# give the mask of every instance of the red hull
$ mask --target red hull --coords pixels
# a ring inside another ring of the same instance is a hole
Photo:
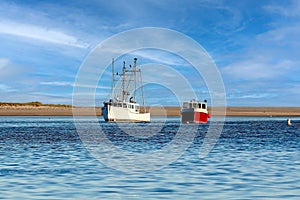
[[[209,114],[200,112],[194,112],[194,123],[206,123],[208,122]]]
[[[186,112],[182,112],[182,123],[207,123],[209,118],[210,118],[210,115],[208,113],[200,112],[188,111],[184,111]]]

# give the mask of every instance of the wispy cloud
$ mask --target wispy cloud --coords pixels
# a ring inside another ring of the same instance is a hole
[[[72,88],[74,84],[73,82],[59,81],[51,81],[47,82],[40,82],[41,85],[45,85],[56,86],[72,86]]]
[[[290,17],[300,16],[300,1],[298,0],[292,0],[290,4],[285,4],[285,6],[284,6],[281,4],[282,2],[279,3],[278,1],[276,4],[276,0],[274,4],[264,6],[264,9],[267,11],[276,15],[281,15],[285,16]]]
[[[75,84],[75,82],[61,81],[44,81],[39,83],[42,85],[55,86],[67,86],[74,87],[91,88],[95,88],[97,89],[108,90],[112,88],[109,86],[94,85],[82,84]]]
[[[258,42],[265,44],[267,44],[271,46],[274,45],[278,46],[291,45],[291,46],[300,45],[300,41],[296,40],[299,36],[300,32],[300,25],[298,24],[286,24],[283,26],[278,26],[268,31],[261,34],[258,34],[256,38]]]
[[[4,58],[0,58],[0,70],[1,70],[6,66],[8,65],[10,61],[8,60],[10,59]]]
[[[284,60],[276,63],[273,63],[267,59],[262,58],[253,58],[248,60],[244,60],[233,63],[227,66],[222,69],[223,74],[235,79],[246,80],[268,79],[274,79],[278,77],[286,74],[289,73],[289,70],[293,64],[294,63],[288,60]]]
[[[0,23],[0,33],[3,34],[13,35],[16,36],[29,38],[42,41],[45,42],[53,43],[62,45],[66,45],[81,48],[87,48],[89,45],[86,43],[80,41],[75,37],[71,35],[69,35],[60,30],[58,30],[46,27],[38,26],[37,25],[20,23],[12,21],[7,21],[1,20]]]
[[[9,86],[5,84],[0,84],[0,91],[3,92],[12,92],[16,91],[16,90]]]
[[[238,98],[243,99],[249,99],[247,100],[252,99],[259,99],[268,97],[273,96],[272,94],[268,93],[258,93],[254,94],[245,94],[241,96],[238,97]],[[236,98],[237,98],[237,97],[234,97]]]
[[[153,62],[158,63],[175,66],[187,66],[188,64],[187,62],[178,56],[176,55],[174,55],[169,52],[165,52],[161,50],[149,49],[144,49],[146,50],[142,50],[134,52],[133,55],[134,56],[138,57],[142,61],[146,59]]]
[[[26,76],[32,69],[32,67],[30,67],[13,63],[10,59],[4,58],[0,58],[0,69],[1,71],[0,76],[0,80],[3,81],[9,81],[16,80],[14,79],[18,76],[20,79],[20,76]]]

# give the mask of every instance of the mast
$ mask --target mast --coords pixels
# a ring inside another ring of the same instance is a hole
[[[141,90],[142,94],[142,98],[143,108],[145,106],[144,93],[144,89],[143,85],[142,76],[141,69],[139,69],[140,77]]]
[[[134,75],[134,98],[136,102],[136,70],[137,72],[136,68],[137,58],[134,58],[134,69],[133,67]]]
[[[112,79],[111,92],[111,98],[113,98],[113,94],[114,84],[114,58],[112,58]]]
[[[125,61],[123,61],[123,72],[122,76],[123,74],[122,79],[122,101],[126,100],[125,99],[125,86],[126,72]]]

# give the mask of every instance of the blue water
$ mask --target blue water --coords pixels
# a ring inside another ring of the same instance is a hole
[[[300,118],[292,118],[293,126],[286,126],[286,118],[277,118],[237,117],[227,118],[221,135],[213,149],[206,157],[199,159],[199,153],[200,149],[208,130],[209,124],[199,125],[197,133],[189,147],[182,154],[178,159],[158,170],[148,171],[141,173],[126,173],[107,166],[97,159],[87,149],[77,133],[72,117],[0,117],[0,199],[157,199],[161,198],[166,199],[300,199]],[[111,123],[106,123],[99,119],[99,126],[106,131],[106,137],[116,146],[123,150],[146,154],[166,146],[173,140],[180,125],[178,118],[169,118],[165,123],[159,117],[148,124],[137,124],[143,135],[152,130],[158,131],[156,135],[138,138],[121,132],[125,129],[135,129],[136,127],[128,123],[115,124]],[[189,137],[188,132],[193,125],[184,125],[184,129]],[[89,125],[89,118],[82,118],[82,123]],[[103,154],[109,159],[109,154]]]

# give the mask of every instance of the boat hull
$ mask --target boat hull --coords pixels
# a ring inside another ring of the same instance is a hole
[[[181,114],[181,119],[182,123],[207,123],[210,117],[209,113],[205,110],[199,109],[195,109],[191,108],[189,109],[182,109]]]
[[[105,121],[118,122],[150,122],[150,113],[142,113],[134,112],[127,108],[118,107],[110,106],[110,105],[102,108],[102,114]]]

